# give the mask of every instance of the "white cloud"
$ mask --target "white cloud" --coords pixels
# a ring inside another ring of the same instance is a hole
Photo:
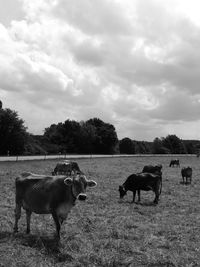
[[[0,97],[4,105],[18,111],[21,117],[26,121],[30,132],[40,133],[51,124],[68,119],[85,120],[94,117],[98,117],[115,125],[119,138],[127,136],[131,138],[151,140],[158,136],[164,136],[168,134],[170,129],[184,138],[198,138],[194,130],[199,127],[200,96],[199,91],[200,78],[199,74],[200,62],[198,51],[200,43],[199,31],[200,21],[197,12],[199,5],[198,1],[192,0],[171,0],[167,1],[149,0],[88,0],[84,1],[54,0],[20,0],[21,5],[15,13],[9,12],[10,2],[7,3],[8,18],[1,21],[0,28],[0,39],[1,43],[0,58]],[[183,132],[184,126],[191,128]]]

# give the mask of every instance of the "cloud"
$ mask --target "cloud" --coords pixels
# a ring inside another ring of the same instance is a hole
[[[98,117],[115,125],[119,138],[128,137],[136,139],[152,140],[157,136],[166,136],[170,129],[188,138],[197,137],[194,133],[195,124],[199,125],[200,96],[199,91],[200,78],[199,74],[200,60],[198,53],[200,42],[199,32],[200,22],[195,14],[195,8],[188,9],[188,1],[171,0],[162,2],[157,0],[126,0],[122,1],[114,0],[89,0],[83,1],[55,0],[51,1],[47,0],[21,0],[19,10],[24,10],[16,15],[11,13],[8,21],[0,26],[0,38],[1,44],[0,59],[0,96],[5,106],[18,110],[20,115],[26,122],[31,132],[40,133],[51,124],[68,119],[85,120],[94,117]],[[191,131],[187,130],[185,134],[178,129],[184,129],[184,125],[190,125]],[[198,2],[193,1],[194,6],[198,7]]]
[[[87,0],[83,1],[75,0],[73,2],[69,0],[61,0],[57,2],[57,4],[53,12],[56,16],[62,19],[68,23],[72,26],[77,28],[89,35],[125,35],[131,33],[131,26],[127,18],[122,11],[119,4],[114,1],[103,0],[99,0],[93,1]]]

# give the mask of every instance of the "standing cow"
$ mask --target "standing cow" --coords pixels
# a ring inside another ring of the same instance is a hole
[[[171,160],[169,166],[170,167],[174,167],[175,166],[180,167],[180,163],[178,159],[174,159],[176,160]]]
[[[123,198],[125,194],[126,196],[127,191],[132,191],[133,193],[133,202],[135,202],[135,198],[136,192],[137,190],[138,198],[138,202],[140,202],[140,190],[148,191],[151,190],[155,193],[155,197],[154,202],[156,204],[158,203],[159,197],[161,193],[162,185],[162,179],[161,175],[148,173],[139,173],[137,174],[133,174],[129,176],[123,184],[124,185],[119,186],[120,199],[121,198]]]
[[[191,184],[192,178],[192,168],[190,167],[184,167],[183,169],[182,167],[181,173],[183,181],[183,184]]]
[[[80,173],[78,174],[82,173],[77,163],[78,162],[70,161],[66,161],[68,160],[57,163],[56,168],[55,166],[53,173],[52,171],[52,175],[68,175],[70,176],[75,173]]]
[[[16,178],[15,182],[16,188],[16,197],[15,220],[14,231],[17,232],[18,230],[18,221],[21,216],[21,207],[25,208],[26,214],[27,228],[26,232],[29,233],[30,231],[30,221],[32,212],[39,214],[51,214],[54,220],[56,226],[57,234],[58,239],[60,239],[60,229],[62,222],[66,219],[68,214],[72,208],[75,204],[76,200],[85,200],[87,196],[86,195],[86,187],[92,187],[96,186],[96,182],[92,180],[87,180],[85,175],[80,174],[73,177],[59,176],[54,176],[38,175],[30,173],[26,173],[21,175],[21,177]]]
[[[162,170],[161,172],[162,168],[162,165],[160,164],[158,165],[154,165],[156,166],[150,165],[148,165],[144,166],[143,170],[141,171],[144,173],[151,173],[160,175],[161,174],[162,176]]]

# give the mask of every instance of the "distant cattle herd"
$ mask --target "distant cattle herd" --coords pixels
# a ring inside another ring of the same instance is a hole
[[[96,182],[92,180],[88,180],[85,175],[80,169],[77,162],[71,161],[58,162],[51,175],[43,175],[25,172],[15,179],[16,197],[15,218],[14,231],[18,232],[18,221],[21,216],[21,208],[25,209],[27,226],[26,232],[30,233],[30,221],[32,212],[39,214],[51,214],[54,220],[56,228],[56,237],[60,240],[60,229],[63,222],[72,208],[75,204],[76,200],[80,200],[84,201],[87,197],[86,192],[86,188],[96,186]],[[140,202],[141,198],[140,191],[152,191],[155,193],[154,204],[158,204],[162,189],[162,165],[148,165],[143,167],[142,172],[129,175],[123,184],[119,186],[119,194],[121,199],[126,195],[127,191],[133,191],[133,198],[132,202],[135,202],[136,192],[137,194],[137,201]],[[191,184],[192,178],[192,167],[182,167],[181,173],[183,184]],[[169,167],[180,167],[180,163],[178,159],[174,159],[170,161]]]

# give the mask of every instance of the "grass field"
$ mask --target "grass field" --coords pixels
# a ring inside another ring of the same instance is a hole
[[[50,174],[56,164],[57,160],[0,163],[0,266],[17,266],[21,267],[30,266],[108,266],[162,267],[185,266],[189,267],[200,266],[200,163],[197,157],[180,157],[181,167],[190,165],[193,169],[193,179],[191,185],[181,185],[180,167],[169,168],[170,157],[135,157],[133,158],[77,159],[78,164],[88,177],[95,180],[98,184],[95,188],[88,189],[88,198],[86,202],[78,202],[71,212],[68,218],[62,226],[61,235],[61,244],[59,248],[54,240],[55,227],[51,215],[32,215],[30,235],[25,234],[26,227],[24,210],[19,223],[19,233],[13,235],[15,189],[14,184],[15,177],[24,171],[30,171],[36,173]],[[132,204],[132,193],[128,192],[123,201],[119,201],[118,186],[123,183],[127,176],[135,172],[139,172],[147,164],[163,164],[163,183],[161,199],[157,206],[152,205],[154,197],[153,192],[141,192],[141,204]]]

